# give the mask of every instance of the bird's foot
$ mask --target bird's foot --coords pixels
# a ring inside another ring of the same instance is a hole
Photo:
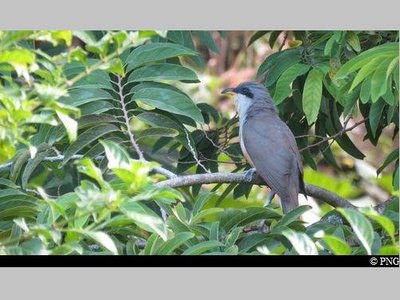
[[[275,195],[275,193],[271,191],[271,192],[268,193],[266,200],[264,204],[264,207],[267,207],[271,202]]]
[[[252,181],[254,174],[255,172],[256,174],[256,169],[254,168],[252,168],[244,172],[245,177],[244,178],[245,181],[249,183]]]

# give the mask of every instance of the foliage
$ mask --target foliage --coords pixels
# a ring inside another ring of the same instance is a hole
[[[303,205],[283,216],[276,203],[264,208],[258,201],[242,199],[250,194],[251,186],[242,184],[216,185],[210,190],[197,185],[190,188],[159,188],[155,183],[166,178],[154,171],[160,166],[178,174],[216,172],[224,169],[222,162],[233,161],[235,173],[245,168],[238,143],[232,142],[238,135],[237,119],[224,116],[208,103],[194,101],[186,90],[200,81],[198,75],[206,65],[199,48],[205,47],[217,55],[220,51],[213,37],[225,38],[225,32],[153,31],[0,31],[0,165],[0,254],[225,254],[398,254],[398,199],[390,203],[380,215],[372,209],[331,209],[317,222],[308,227],[298,218],[311,208]],[[317,136],[297,139],[300,148],[322,140],[321,147],[307,149],[302,152],[306,164],[315,169],[316,160],[322,159],[334,167],[339,167],[329,146],[321,137],[332,136],[344,129],[340,119],[359,114],[368,119],[366,138],[376,145],[384,128],[394,123],[394,137],[398,130],[398,41],[387,33],[351,32],[292,32],[295,39],[290,42],[290,47],[268,56],[259,68],[259,74],[267,72],[265,83],[273,95],[281,115],[296,135],[306,135],[313,130]],[[344,132],[335,139],[338,145],[352,156],[361,160],[364,156]],[[390,153],[378,172],[395,163],[393,178],[394,190],[398,190],[398,148]],[[343,183],[333,186],[328,176],[320,176],[332,191],[340,190],[349,197],[360,192]],[[267,34],[272,48],[281,32],[256,32],[251,40],[252,44]]]

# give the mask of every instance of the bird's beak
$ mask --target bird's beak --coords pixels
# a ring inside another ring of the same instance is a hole
[[[235,93],[235,88],[227,88],[225,89],[220,93],[225,94],[235,94],[236,92]]]

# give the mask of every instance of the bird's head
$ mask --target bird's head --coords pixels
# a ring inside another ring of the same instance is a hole
[[[235,99],[237,104],[238,109],[246,107],[246,108],[254,104],[262,106],[266,105],[275,111],[275,107],[273,103],[270,95],[266,88],[262,84],[255,82],[251,81],[247,81],[240,84],[236,87],[232,88],[227,88],[222,91],[222,94],[235,95]]]

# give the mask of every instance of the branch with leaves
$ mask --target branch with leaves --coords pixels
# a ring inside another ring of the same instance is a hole
[[[170,187],[174,188],[194,185],[199,184],[231,183],[244,184],[254,184],[267,186],[263,179],[255,174],[250,182],[247,180],[245,174],[229,173],[212,173],[210,174],[199,174],[179,176],[178,177],[162,181],[156,184],[159,187]],[[309,184],[305,184],[306,194],[322,201],[334,207],[342,207],[355,209],[358,208],[345,199],[332,192],[317,186]],[[377,212],[381,213],[389,202],[394,201],[393,197],[388,200],[374,207]]]

